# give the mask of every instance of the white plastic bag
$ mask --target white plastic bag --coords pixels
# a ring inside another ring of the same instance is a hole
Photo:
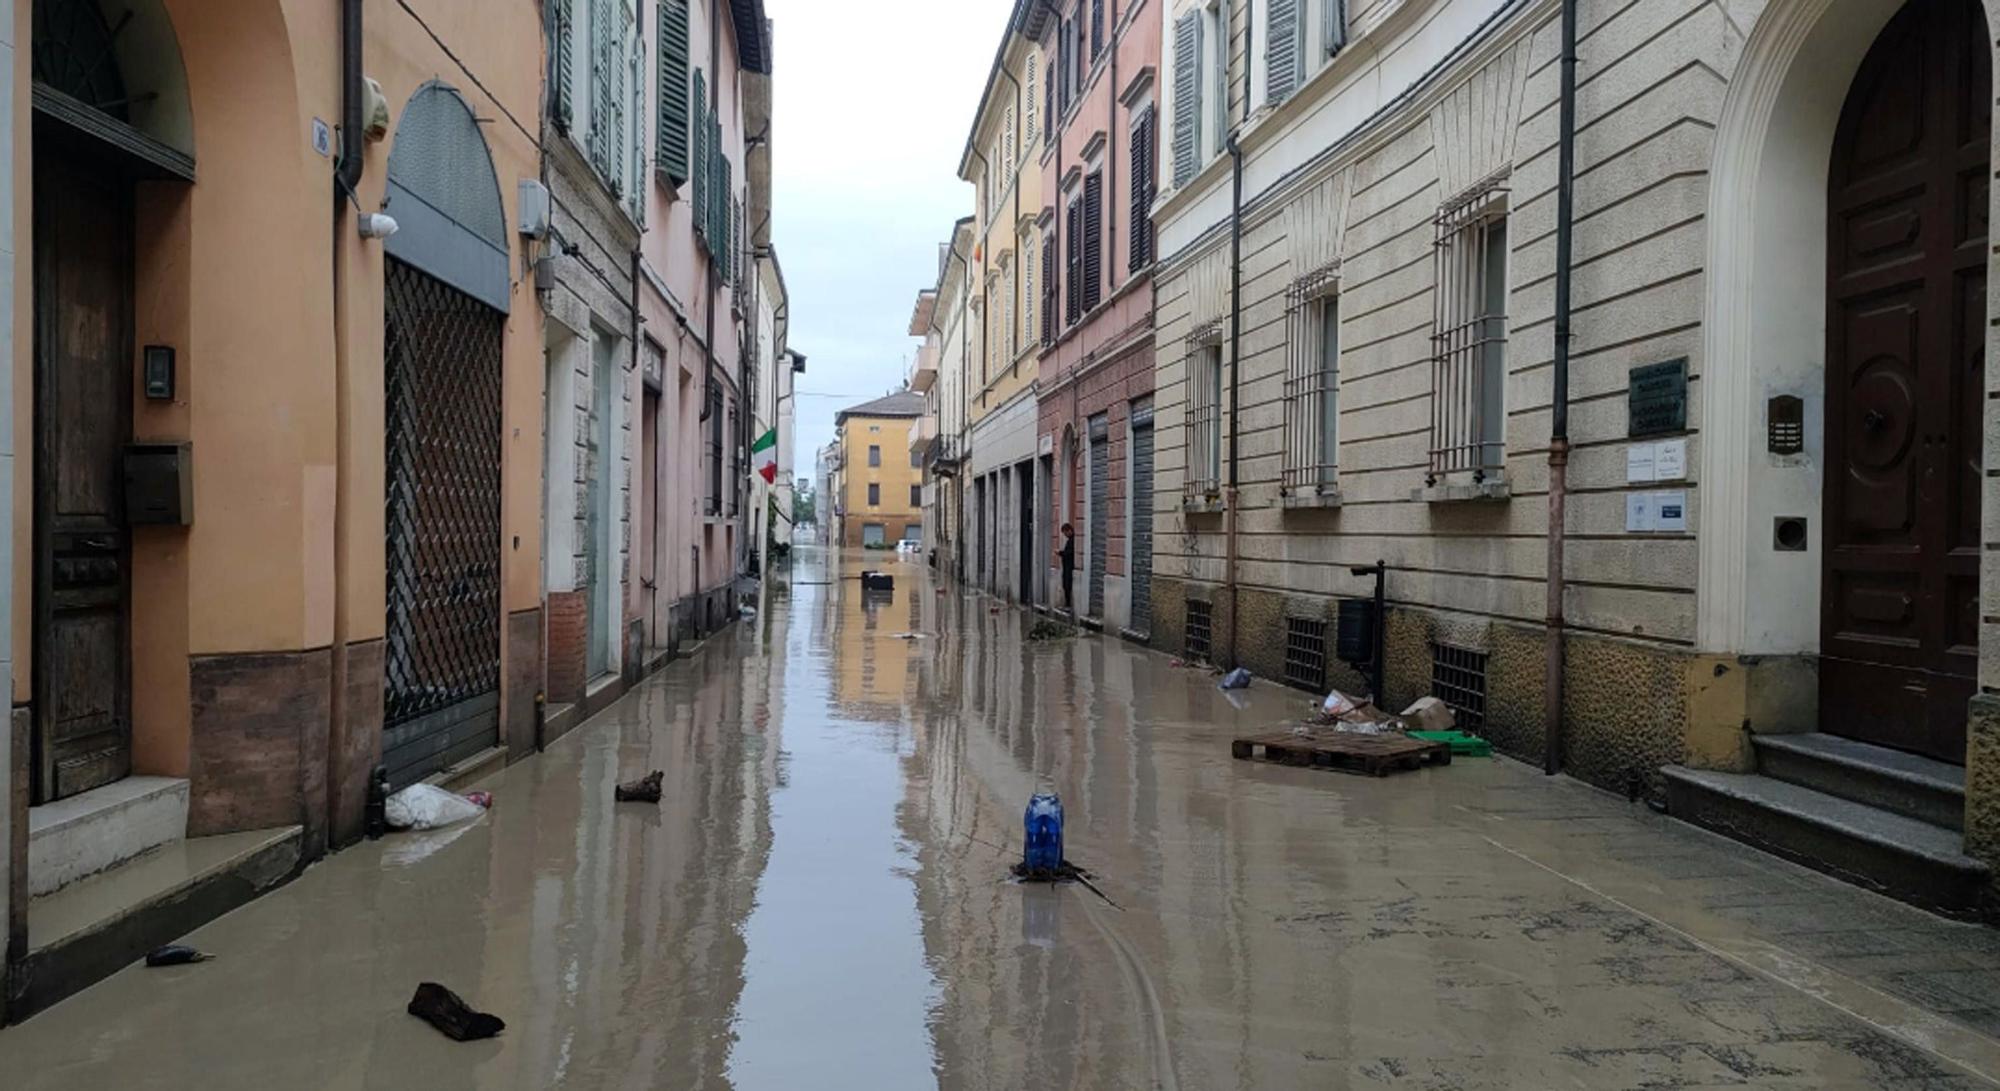
[[[385,807],[386,824],[393,830],[425,830],[436,829],[477,818],[485,810],[470,800],[439,787],[418,783],[390,796]]]
[[[1321,714],[1325,719],[1336,720],[1356,710],[1361,705],[1352,698],[1337,690],[1332,690],[1321,703]]]

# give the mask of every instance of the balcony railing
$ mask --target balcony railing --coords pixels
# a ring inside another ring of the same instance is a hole
[[[959,442],[955,437],[935,436],[927,443],[923,458],[924,468],[934,476],[945,477],[955,476],[959,470],[963,457]]]

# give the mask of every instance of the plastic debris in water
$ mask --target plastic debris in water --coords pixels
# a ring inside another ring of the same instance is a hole
[[[153,950],[146,957],[146,965],[154,968],[198,963],[210,960],[213,956],[186,945],[166,945]]]
[[[1246,668],[1238,667],[1227,673],[1220,684],[1220,688],[1225,690],[1246,689],[1250,686],[1252,676],[1250,671]]]
[[[1063,834],[1064,813],[1059,797],[1053,792],[1038,792],[1029,801],[1024,816],[1024,849],[1023,870],[1028,874],[1057,872],[1062,868],[1064,861]]]

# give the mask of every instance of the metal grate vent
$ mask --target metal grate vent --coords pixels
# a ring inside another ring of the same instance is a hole
[[[1287,618],[1285,679],[1288,684],[1319,692],[1326,688],[1327,636],[1327,622],[1323,619],[1293,618]]]
[[[1487,687],[1487,653],[1440,643],[1432,643],[1432,695],[1451,707],[1456,716],[1458,729],[1475,733],[1483,727]]]
[[[1211,653],[1212,641],[1212,603],[1191,599],[1186,602],[1186,625],[1184,645],[1187,657],[1191,659],[1207,659]]]

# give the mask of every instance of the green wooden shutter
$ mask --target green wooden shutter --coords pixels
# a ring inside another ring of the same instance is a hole
[[[1086,313],[1096,308],[1101,301],[1103,280],[1102,249],[1104,230],[1103,212],[1104,176],[1100,171],[1085,177],[1083,196],[1083,248],[1082,267],[1083,283],[1082,308]]]
[[[1201,135],[1202,85],[1200,67],[1202,16],[1200,11],[1191,11],[1178,20],[1175,30],[1174,71],[1174,131],[1173,142],[1174,181],[1177,186],[1188,183],[1198,170]]]
[[[709,176],[708,165],[708,127],[706,119],[706,81],[703,72],[696,70],[692,74],[692,106],[690,114],[690,177],[693,183],[692,204],[691,210],[695,229],[705,235],[707,227],[706,211]]]
[[[657,66],[656,70],[658,111],[656,139],[656,167],[677,188],[690,178],[690,99],[689,95],[690,41],[688,0],[658,0]]]
[[[722,248],[716,252],[716,262],[722,263],[722,279],[725,285],[736,273],[736,241],[730,228],[730,206],[737,198],[730,188],[730,160],[720,149],[723,122],[716,122],[716,197],[716,238],[722,239]]]
[[[1293,94],[1301,82],[1301,40],[1302,22],[1298,0],[1269,0],[1266,23],[1267,98],[1272,105],[1281,104]]]
[[[558,131],[569,132],[573,119],[573,81],[574,77],[572,0],[549,0],[548,13],[551,56],[551,120]]]

